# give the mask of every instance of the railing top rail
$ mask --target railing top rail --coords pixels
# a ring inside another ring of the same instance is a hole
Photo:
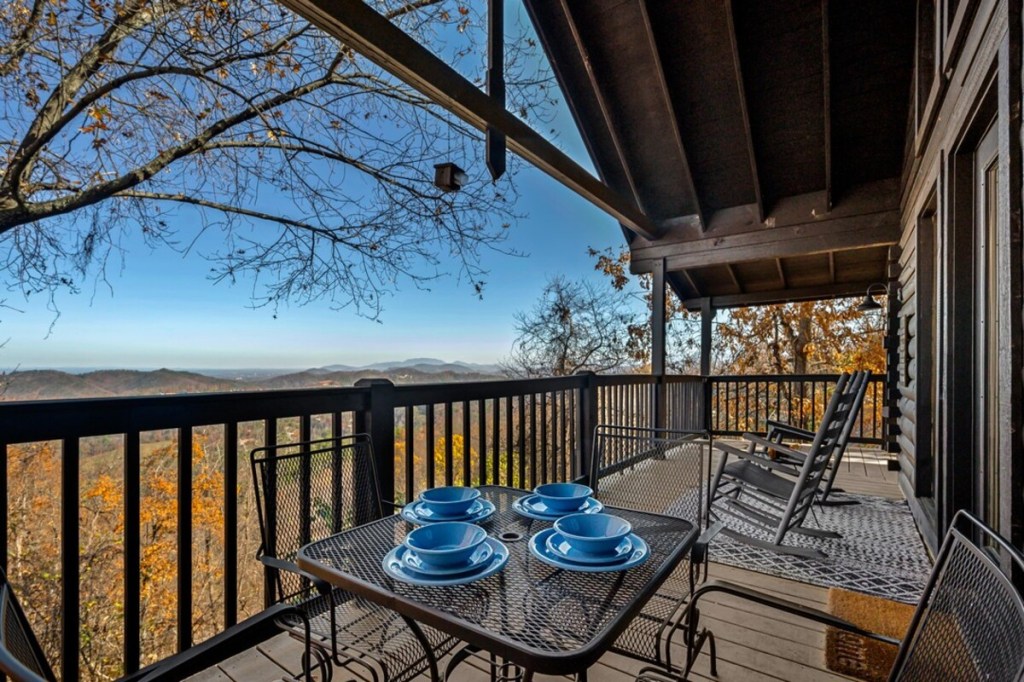
[[[798,381],[810,382],[815,381],[837,381],[841,375],[837,373],[826,374],[821,373],[817,374],[738,374],[710,375],[705,378],[714,381],[745,381],[749,382],[758,381],[762,382],[767,381],[785,382]],[[879,382],[886,380],[884,374],[878,373],[873,373],[869,380]]]
[[[553,391],[571,390],[583,387],[587,379],[583,374],[570,376],[535,379],[516,379],[470,382],[427,384],[412,384],[396,385],[394,389],[395,406],[399,407],[508,397]]]
[[[370,391],[365,388],[345,387],[336,388],[300,389],[100,398],[0,402],[0,437],[8,443],[29,442],[74,437],[85,437],[129,432],[233,422],[253,421],[262,419],[365,409]]]
[[[660,378],[656,376],[648,374],[628,374],[624,375],[620,374],[606,375],[597,374],[592,376],[598,386],[640,385],[649,384],[655,384],[661,381],[668,383],[678,383],[701,382],[703,377],[696,375],[665,375]]]

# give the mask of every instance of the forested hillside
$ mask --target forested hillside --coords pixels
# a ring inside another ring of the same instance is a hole
[[[338,387],[350,386],[362,378],[387,378],[398,384],[493,380],[501,377],[497,374],[468,370],[464,365],[446,364],[382,369],[355,369],[340,371],[315,369],[250,380],[211,377],[200,373],[161,369],[153,371],[102,370],[78,374],[53,370],[30,370],[13,372],[0,377],[0,401],[42,400],[140,395],[167,395],[187,393]]]

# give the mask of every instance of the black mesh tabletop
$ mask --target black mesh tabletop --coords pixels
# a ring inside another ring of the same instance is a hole
[[[652,552],[646,563],[623,572],[587,573],[556,569],[536,559],[529,551],[528,538],[552,524],[522,517],[512,509],[512,502],[527,491],[495,486],[480,487],[483,496],[496,504],[496,513],[482,525],[492,537],[500,539],[510,550],[510,559],[501,572],[469,584],[454,586],[416,586],[392,579],[382,569],[382,559],[414,527],[397,516],[384,518],[308,545],[300,551],[296,562],[306,571],[329,582],[505,658],[535,673],[566,675],[594,664],[680,561],[685,558],[698,533],[694,524],[677,518],[608,507],[607,511],[627,519]],[[519,540],[507,539],[509,533],[521,535]]]

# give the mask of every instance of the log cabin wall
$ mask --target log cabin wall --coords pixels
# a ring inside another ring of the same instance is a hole
[[[1022,319],[1021,86],[1024,75],[1021,65],[1022,12],[1020,0],[918,0],[915,76],[911,96],[901,210],[898,395],[900,482],[928,544],[935,549],[956,509],[971,508],[1019,546],[1024,545],[1024,464],[1022,460]],[[973,160],[984,139],[998,141],[997,159],[985,174],[996,219],[986,246],[979,246],[974,189],[978,181]],[[987,306],[990,343],[982,379],[975,370],[979,333],[974,306]],[[979,257],[987,259],[989,299],[978,299],[975,266]],[[975,415],[975,395],[988,391],[986,417]],[[977,435],[986,423],[992,439],[979,445]]]

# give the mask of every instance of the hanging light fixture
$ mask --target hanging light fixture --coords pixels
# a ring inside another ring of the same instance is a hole
[[[868,286],[864,300],[857,306],[857,310],[863,312],[883,309],[881,305],[873,298],[872,291],[874,289],[880,289],[888,295],[889,291],[886,285],[879,283],[875,283]]]

